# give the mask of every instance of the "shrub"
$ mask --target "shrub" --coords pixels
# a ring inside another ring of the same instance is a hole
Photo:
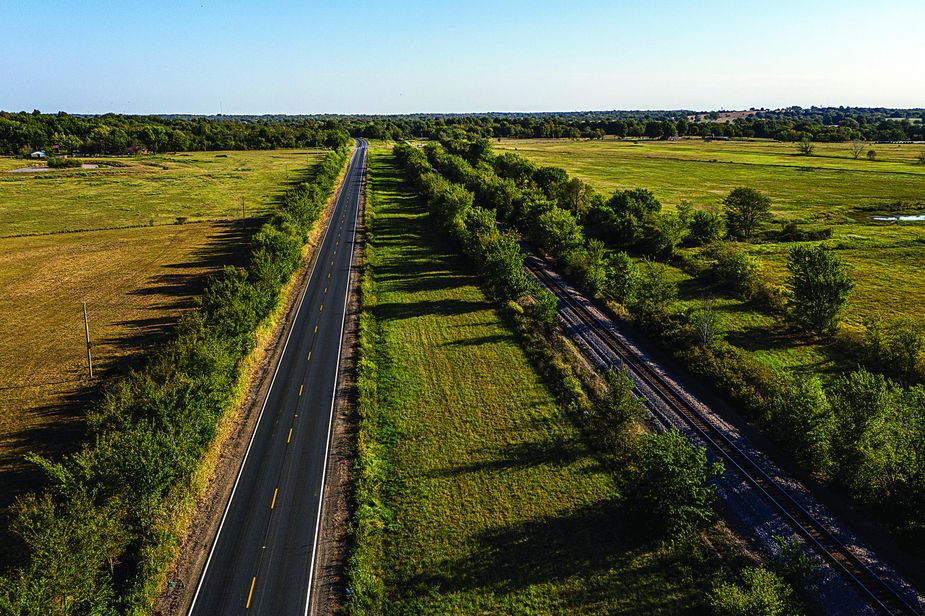
[[[70,168],[80,168],[83,164],[81,160],[76,158],[58,157],[49,157],[47,160],[47,164],[49,168],[57,169]]]
[[[718,583],[710,594],[710,604],[718,616],[778,616],[790,612],[790,600],[793,590],[779,575],[762,567],[745,567],[742,571],[741,575],[744,586],[727,582]]]
[[[724,288],[730,290],[743,300],[749,300],[755,297],[762,284],[760,260],[749,254],[741,246],[725,243],[714,245],[707,253],[715,259],[715,263],[708,273],[708,278],[714,281]]]
[[[686,243],[692,246],[700,246],[709,244],[722,238],[725,233],[725,224],[722,216],[715,212],[704,210],[698,210],[692,213],[689,228],[689,232],[687,236]]]

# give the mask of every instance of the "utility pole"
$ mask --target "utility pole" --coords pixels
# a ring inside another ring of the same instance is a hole
[[[93,372],[91,352],[91,346],[89,332],[89,327],[88,320],[86,303],[83,303],[83,312],[85,324],[86,347],[87,353],[88,366],[89,378],[92,379],[93,377]]]

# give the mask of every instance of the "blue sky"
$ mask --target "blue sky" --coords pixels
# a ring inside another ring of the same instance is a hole
[[[824,105],[925,106],[920,26],[925,22],[924,0],[815,0],[767,2],[711,0],[569,1],[336,1],[172,1],[0,0],[0,109],[87,113],[386,113],[690,108],[703,109]]]

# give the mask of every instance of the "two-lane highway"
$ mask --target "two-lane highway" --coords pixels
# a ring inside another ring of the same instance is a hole
[[[247,613],[281,616],[308,613],[333,406],[335,399],[358,210],[366,164],[366,142],[359,139],[288,337],[191,606],[189,614],[216,615]]]

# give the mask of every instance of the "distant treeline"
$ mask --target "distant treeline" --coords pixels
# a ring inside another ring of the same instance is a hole
[[[562,114],[494,114],[463,116],[404,116],[359,118],[353,117],[344,119],[352,134],[369,138],[424,138],[437,140],[458,138],[499,137],[528,138],[582,138],[599,139],[605,136],[651,138],[667,138],[676,136],[754,138],[767,138],[785,141],[898,141],[925,140],[925,109],[908,110],[851,108],[819,108],[803,109],[795,107],[786,110],[772,111],[755,111],[753,115],[720,122],[721,112],[660,111],[652,112],[626,111]]]
[[[851,108],[791,108],[776,111],[758,110],[730,119],[721,112],[667,111],[622,111],[551,113],[428,114],[381,116],[282,116],[128,116],[124,115],[80,116],[60,112],[56,114],[0,112],[0,152],[25,155],[38,148],[62,153],[119,154],[143,152],[260,149],[296,147],[341,147],[351,136],[378,139],[403,139],[548,138],[601,139],[605,137],[666,139],[679,136],[777,139],[783,141],[925,141],[925,109]]]
[[[351,139],[342,122],[302,118],[285,122],[258,119],[248,120],[200,117],[190,118],[172,118],[110,114],[99,116],[77,116],[64,113],[44,114],[35,111],[15,113],[0,112],[0,152],[11,154],[28,154],[35,150],[48,150],[48,153],[121,154],[149,152],[221,150],[239,150],[310,147],[342,148]]]

